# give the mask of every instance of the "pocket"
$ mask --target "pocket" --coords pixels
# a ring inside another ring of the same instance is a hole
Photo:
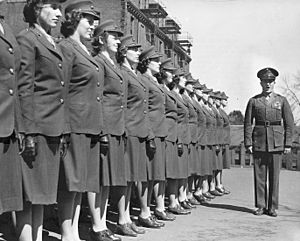
[[[284,146],[284,130],[282,126],[273,126],[273,132],[274,142],[274,146],[277,147]]]

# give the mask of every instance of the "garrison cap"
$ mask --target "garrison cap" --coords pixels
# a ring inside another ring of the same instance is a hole
[[[99,20],[100,18],[100,10],[94,6],[93,2],[89,0],[74,0],[67,5],[65,9],[65,14],[68,13],[73,12],[71,11],[76,10],[82,13],[90,15]]]
[[[222,97],[221,96],[221,92],[220,91],[216,91],[214,92],[210,92],[209,95],[214,98],[217,99],[221,99]]]
[[[178,69],[173,66],[171,58],[169,58],[161,62],[160,68],[164,70],[172,72],[172,73],[176,71]]]
[[[121,50],[127,48],[141,47],[141,44],[136,43],[135,40],[134,40],[132,35],[127,35],[123,37],[120,39],[121,45],[120,43],[120,48]]]
[[[175,72],[174,74],[177,76],[184,76],[185,74],[184,70],[182,68],[178,68]]]
[[[208,94],[214,90],[212,89],[206,88],[208,87],[204,84],[203,86],[202,84],[202,92]]]
[[[119,36],[123,36],[123,32],[117,28],[114,21],[110,19],[111,20],[108,20],[104,21],[97,26],[94,31],[94,37],[97,37],[101,35],[105,32],[111,33],[115,33]]]
[[[142,52],[139,57],[140,61],[142,61],[148,59],[153,59],[157,58],[162,57],[162,55],[156,51],[154,46],[152,46]]]
[[[257,76],[258,78],[262,80],[262,79],[267,80],[275,80],[275,78],[279,75],[278,71],[273,68],[269,67],[265,68],[264,68],[258,71]]]
[[[222,92],[221,95],[221,99],[227,100],[229,97],[224,93],[226,92]]]

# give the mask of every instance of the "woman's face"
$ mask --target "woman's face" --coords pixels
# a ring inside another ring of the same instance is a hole
[[[227,106],[228,102],[227,100],[223,99],[221,101],[222,106],[225,107]]]
[[[209,97],[207,93],[203,93],[202,91],[202,98],[207,102],[208,101],[208,97]]]
[[[187,83],[186,88],[188,91],[188,93],[193,93],[193,85],[192,84],[188,84]]]
[[[173,80],[173,74],[171,72],[167,71],[165,71],[166,75],[167,75],[166,82],[168,84],[172,82]]]
[[[81,18],[76,30],[81,38],[88,40],[92,38],[92,34],[95,27],[94,22],[94,18],[91,16],[87,15]]]
[[[179,81],[179,85],[178,83],[179,87],[184,88],[185,88],[185,84],[187,81],[185,77],[184,76],[180,76]]]
[[[41,8],[39,14],[37,18],[37,22],[43,27],[46,28],[52,28],[56,27],[59,21],[62,16],[61,10],[60,9],[60,5],[52,4],[44,4]]]
[[[208,103],[212,105],[214,104],[214,101],[212,97],[210,95],[208,98]]]
[[[215,103],[217,107],[220,107],[221,106],[221,102],[220,99],[215,99]]]
[[[118,47],[120,43],[120,41],[118,35],[113,33],[109,33],[107,37],[106,46],[107,44],[107,49],[109,52],[116,53],[118,49]]]
[[[156,74],[160,72],[160,63],[161,65],[159,58],[155,59],[150,59],[150,63],[149,63],[148,67],[154,75],[155,74]]]
[[[141,52],[140,52],[139,48],[129,48],[126,53],[126,57],[129,63],[132,64],[137,64],[139,61],[139,57]]]
[[[195,89],[197,95],[201,97],[203,97],[203,94],[201,90],[199,89]]]

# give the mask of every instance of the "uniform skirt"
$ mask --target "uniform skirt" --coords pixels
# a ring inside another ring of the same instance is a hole
[[[156,150],[154,154],[150,153],[147,150],[147,166],[148,180],[164,181],[166,177],[166,146],[164,138],[155,137],[154,139],[156,146]]]
[[[147,180],[147,165],[146,144],[146,139],[132,136],[128,136],[127,141],[125,153],[125,162],[127,181],[132,182],[138,181],[142,182],[146,182]]]
[[[199,146],[198,148],[199,158],[200,156],[199,167],[199,175],[202,176],[211,175],[212,173],[211,164],[209,160],[210,160],[209,155],[210,155],[208,147],[204,146]]]
[[[184,144],[183,147],[183,154],[180,156],[178,156],[179,162],[179,172],[178,179],[184,179],[188,177],[189,175],[188,158],[188,145]]]
[[[214,170],[222,170],[223,168],[223,162],[222,147],[220,147],[220,151],[218,152],[216,152],[216,169]]]
[[[91,135],[81,134],[72,133],[70,137],[70,145],[67,151],[65,158],[63,158],[60,170],[59,190],[63,190],[79,192],[99,192],[99,179],[100,163],[99,159],[100,151],[99,137],[95,135]]]
[[[166,178],[175,179],[177,179],[179,176],[179,162],[177,145],[176,143],[168,141],[166,141]]]
[[[18,148],[18,144],[16,138],[12,135],[13,136],[3,138],[2,136],[0,139],[0,214],[4,212],[15,211],[22,210],[23,206],[22,185],[21,163],[21,159],[18,153],[19,152]]]
[[[127,186],[127,180],[125,162],[125,140],[126,140],[125,136],[117,136],[108,134],[109,147],[108,150],[104,151],[100,149],[100,186]]]
[[[222,155],[223,159],[223,169],[230,169],[231,163],[231,156],[230,154],[229,145],[225,145],[225,149],[224,147]]]
[[[37,155],[33,158],[25,158],[23,157],[21,162],[23,183],[25,201],[29,201],[33,204],[39,204],[43,205],[52,204],[56,202],[57,197],[58,179],[59,175],[60,157],[59,149],[60,137],[48,137],[41,135],[36,135],[37,151]]]
[[[216,167],[216,153],[215,146],[207,146],[208,156],[209,167],[211,172],[211,175],[213,171],[217,169],[215,169]]]
[[[197,165],[199,161],[198,151],[197,149],[197,145],[193,143],[192,142],[189,146],[190,150],[189,151],[188,159],[189,165],[188,163],[189,171],[189,175],[193,175],[198,174],[199,170],[197,170]]]

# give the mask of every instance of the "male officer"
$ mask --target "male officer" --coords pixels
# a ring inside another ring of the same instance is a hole
[[[256,215],[268,214],[269,216],[276,217],[277,215],[275,209],[278,209],[279,174],[282,160],[282,153],[288,153],[291,151],[293,127],[294,123],[293,117],[290,106],[285,97],[275,93],[274,92],[275,79],[278,75],[278,71],[272,68],[265,68],[258,71],[257,76],[261,81],[262,93],[251,98],[248,103],[245,115],[244,128],[244,142],[248,152],[253,153],[254,159],[255,202],[255,205],[258,209],[253,213]],[[267,172],[269,177],[269,192],[267,184]],[[255,119],[255,125],[252,132],[252,127],[253,119]]]

